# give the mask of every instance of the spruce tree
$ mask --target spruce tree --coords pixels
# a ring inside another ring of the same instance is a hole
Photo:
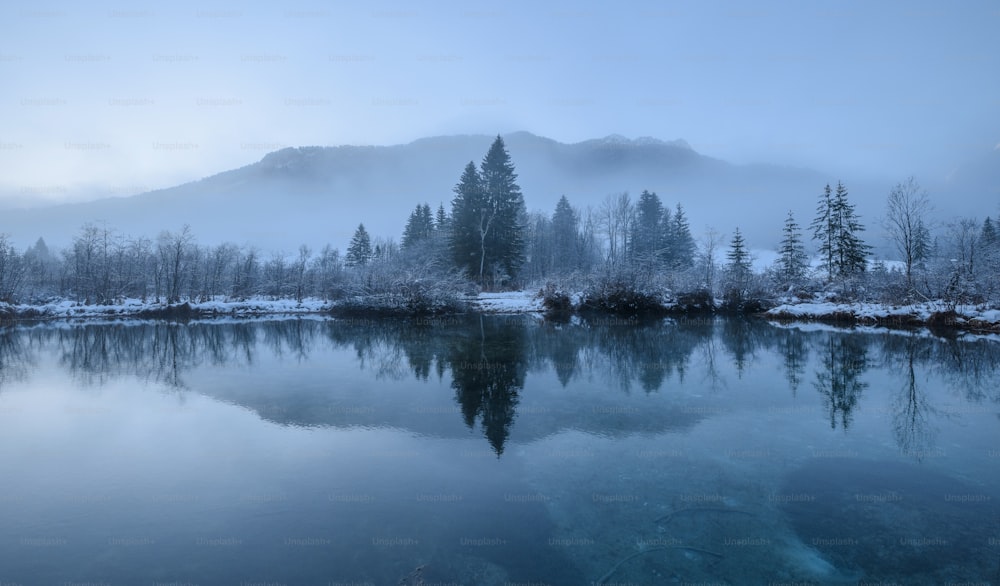
[[[822,265],[827,271],[829,281],[835,276],[845,278],[866,270],[866,258],[871,248],[857,234],[865,229],[854,210],[854,206],[847,199],[847,188],[839,181],[835,193],[831,193],[830,185],[826,186],[817,207],[817,214],[812,223],[813,239],[820,242],[819,252],[823,260]]]
[[[444,207],[443,203],[440,204],[435,217],[434,226],[435,230],[439,231],[439,232],[447,230],[448,226],[448,216]]]
[[[793,283],[801,279],[805,274],[808,264],[808,257],[805,252],[800,229],[794,218],[793,212],[789,210],[783,229],[783,236],[779,250],[779,268],[782,278],[788,283]]]
[[[820,266],[827,271],[827,280],[832,281],[835,270],[835,243],[837,236],[837,229],[833,209],[833,200],[832,191],[828,183],[824,189],[817,206],[816,215],[809,227],[813,230],[812,238],[819,241],[819,253],[821,260]]]
[[[525,228],[522,224],[522,219],[526,214],[525,205],[512,161],[502,138],[498,134],[480,165],[480,172],[486,205],[480,223],[484,243],[479,270],[480,282],[484,279],[486,270],[496,267],[502,269],[508,277],[515,278],[525,259]]]
[[[479,259],[483,244],[481,230],[482,217],[485,213],[485,206],[482,180],[474,163],[470,161],[466,166],[460,179],[454,190],[455,196],[452,202],[452,212],[450,220],[449,247],[456,267],[464,271],[471,277],[479,274]]]
[[[677,202],[675,211],[673,215],[672,228],[670,235],[670,255],[672,259],[670,268],[676,270],[685,270],[694,267],[696,247],[694,239],[690,231],[690,227],[681,204]]]
[[[658,264],[662,267],[670,268],[673,266],[674,254],[674,230],[673,217],[669,207],[664,206],[661,217],[659,232],[660,248],[657,255]]]
[[[745,240],[742,236],[739,228],[737,227],[731,240],[729,249],[727,252],[727,270],[733,273],[744,274],[750,271],[751,265],[749,252],[746,247]]]
[[[834,196],[833,212],[837,225],[837,236],[835,240],[837,271],[840,276],[846,277],[866,271],[867,262],[866,258],[870,251],[870,247],[864,243],[858,233],[865,229],[854,210],[854,206],[847,199],[847,188],[839,181]]]
[[[983,222],[981,230],[980,239],[982,246],[989,248],[996,246],[998,242],[998,236],[993,222],[988,215]]]
[[[727,254],[727,262],[725,269],[730,285],[729,296],[733,299],[742,299],[745,291],[748,287],[751,273],[751,263],[749,251],[747,250],[745,240],[737,226],[732,239]]]
[[[500,270],[509,278],[514,278],[525,260],[525,227],[521,219],[526,215],[524,203],[512,162],[501,137],[497,136],[483,160],[478,171],[472,161],[467,165],[455,190],[456,196],[452,203],[451,232],[450,241],[453,259],[458,267],[481,282],[485,282],[488,272]]]
[[[401,246],[405,250],[411,249],[420,242],[430,238],[434,230],[434,223],[429,204],[417,205],[411,214],[404,229]]]
[[[995,274],[1000,272],[1000,240],[993,222],[988,215],[983,222],[980,232],[979,240],[984,262],[988,269]]]
[[[558,271],[569,271],[578,267],[578,216],[564,194],[558,201],[551,221],[552,239],[553,268]]]
[[[662,246],[662,234],[661,223],[663,211],[662,203],[656,193],[644,190],[640,196],[636,208],[637,213],[630,237],[631,242],[628,247],[634,264],[646,270],[652,269]]]
[[[362,222],[358,227],[350,243],[345,256],[345,263],[349,266],[365,266],[372,259],[373,255],[370,236],[364,227]]]

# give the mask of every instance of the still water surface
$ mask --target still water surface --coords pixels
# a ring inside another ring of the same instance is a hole
[[[2,584],[404,584],[856,584],[860,581],[909,584],[1000,580],[1000,343],[900,333],[806,330],[738,320],[551,324],[531,318],[493,316],[427,322],[311,320],[176,324],[128,323],[19,327],[0,331],[0,578]]]

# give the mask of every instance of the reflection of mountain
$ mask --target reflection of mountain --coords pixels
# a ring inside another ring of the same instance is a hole
[[[848,430],[854,412],[866,397],[866,371],[878,366],[891,377],[894,437],[904,452],[918,454],[931,450],[934,411],[923,380],[932,375],[960,389],[967,402],[1000,401],[1000,345],[982,341],[942,340],[916,336],[790,330],[748,320],[638,322],[620,321],[553,324],[515,316],[467,316],[428,322],[344,320],[299,320],[178,324],[140,323],[0,330],[0,393],[4,382],[28,377],[42,349],[54,348],[57,362],[86,387],[126,376],[208,396],[246,408],[267,421],[289,426],[394,428],[432,437],[465,438],[472,434],[485,436],[493,453],[501,455],[512,440],[524,444],[568,430],[611,436],[654,434],[686,429],[725,411],[725,403],[738,397],[722,393],[728,377],[764,381],[769,391],[781,375],[747,368],[758,360],[781,366],[792,395],[810,370],[827,412],[825,423]],[[749,401],[779,400],[787,394],[750,397]],[[704,387],[710,379],[713,392],[693,391]]]

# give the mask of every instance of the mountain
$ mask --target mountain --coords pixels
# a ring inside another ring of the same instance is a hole
[[[484,135],[426,137],[404,145],[285,148],[268,154],[256,163],[171,188],[131,196],[38,208],[5,211],[0,219],[0,232],[8,232],[21,247],[33,243],[40,235],[53,247],[66,246],[85,221],[102,221],[126,234],[151,236],[189,224],[201,244],[212,244],[224,241],[253,244],[265,252],[280,251],[291,253],[304,243],[316,248],[328,243],[343,249],[361,221],[373,235],[399,239],[407,216],[417,203],[451,206],[452,190],[468,160],[481,161],[494,137]],[[597,207],[607,194],[629,191],[635,198],[644,188],[657,192],[669,207],[682,202],[697,238],[708,224],[727,234],[739,225],[753,248],[775,246],[786,211],[793,208],[804,226],[811,219],[816,199],[826,182],[838,180],[813,170],[763,165],[735,165],[697,153],[684,140],[666,141],[645,137],[632,140],[615,135],[568,145],[522,131],[503,136],[517,171],[528,209],[550,213],[563,193],[579,208]]]

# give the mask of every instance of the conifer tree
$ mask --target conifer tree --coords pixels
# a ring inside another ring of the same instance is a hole
[[[749,252],[746,247],[745,240],[742,236],[739,228],[737,227],[731,240],[729,249],[727,252],[727,270],[734,274],[744,275],[750,271],[751,265]]]
[[[870,251],[870,247],[864,243],[858,233],[865,229],[854,210],[854,206],[847,200],[847,189],[839,181],[834,197],[833,213],[837,223],[836,253],[837,271],[840,276],[845,277],[865,272],[867,264],[867,256]]]
[[[525,216],[525,206],[512,162],[501,137],[497,136],[483,160],[478,171],[472,161],[467,165],[455,190],[456,196],[452,203],[451,250],[456,265],[483,284],[489,271],[501,271],[509,278],[515,277],[525,259],[525,228],[521,219]]]
[[[486,270],[494,267],[501,268],[509,278],[515,278],[525,259],[525,227],[521,221],[526,214],[525,205],[512,161],[502,138],[498,134],[480,165],[480,171],[488,214],[483,217],[492,217],[492,222],[488,230],[483,231],[486,246],[481,261],[479,275],[482,282]]]
[[[345,263],[349,266],[365,266],[373,258],[373,253],[370,236],[364,227],[363,223],[358,226],[345,255]]]
[[[655,193],[644,190],[641,194],[636,206],[636,219],[632,226],[631,241],[628,248],[634,264],[647,270],[652,269],[661,250],[663,242],[661,223],[663,212],[663,207],[659,197]]]
[[[479,275],[479,257],[483,245],[481,229],[485,208],[482,180],[474,163],[470,161],[466,166],[460,179],[454,190],[455,196],[452,202],[452,212],[450,222],[449,245],[455,265],[470,276]]]
[[[564,194],[558,201],[551,220],[552,238],[553,269],[565,271],[575,269],[578,264],[578,228],[579,218]]]
[[[440,204],[436,214],[434,225],[435,230],[440,232],[448,229],[448,216],[444,207],[443,203]]]
[[[404,229],[401,246],[405,250],[411,249],[420,242],[430,238],[434,230],[434,221],[428,204],[418,205],[411,214]]]
[[[670,268],[674,270],[685,270],[694,267],[696,247],[694,239],[691,234],[689,224],[681,204],[677,203],[673,216],[669,247],[671,260]]]
[[[805,274],[808,264],[808,260],[802,241],[802,234],[791,210],[789,210],[783,229],[783,236],[779,250],[779,270],[782,277],[787,283],[793,283],[801,279]]]
[[[817,207],[817,214],[812,223],[813,239],[820,242],[819,252],[822,259],[822,266],[827,272],[829,281],[836,277],[847,277],[866,271],[866,258],[871,248],[857,234],[865,229],[854,210],[854,206],[847,199],[847,188],[839,181],[833,194],[828,183]]]
[[[744,239],[738,227],[737,227],[731,240],[729,249],[726,255],[728,261],[725,267],[725,274],[729,282],[728,296],[733,299],[742,299],[749,284],[751,273],[751,258]]]
[[[821,260],[820,267],[827,271],[827,280],[832,281],[835,270],[835,243],[837,235],[837,229],[833,212],[833,201],[832,190],[827,183],[818,203],[815,217],[810,225],[813,233],[812,238],[819,241],[819,253]]]

